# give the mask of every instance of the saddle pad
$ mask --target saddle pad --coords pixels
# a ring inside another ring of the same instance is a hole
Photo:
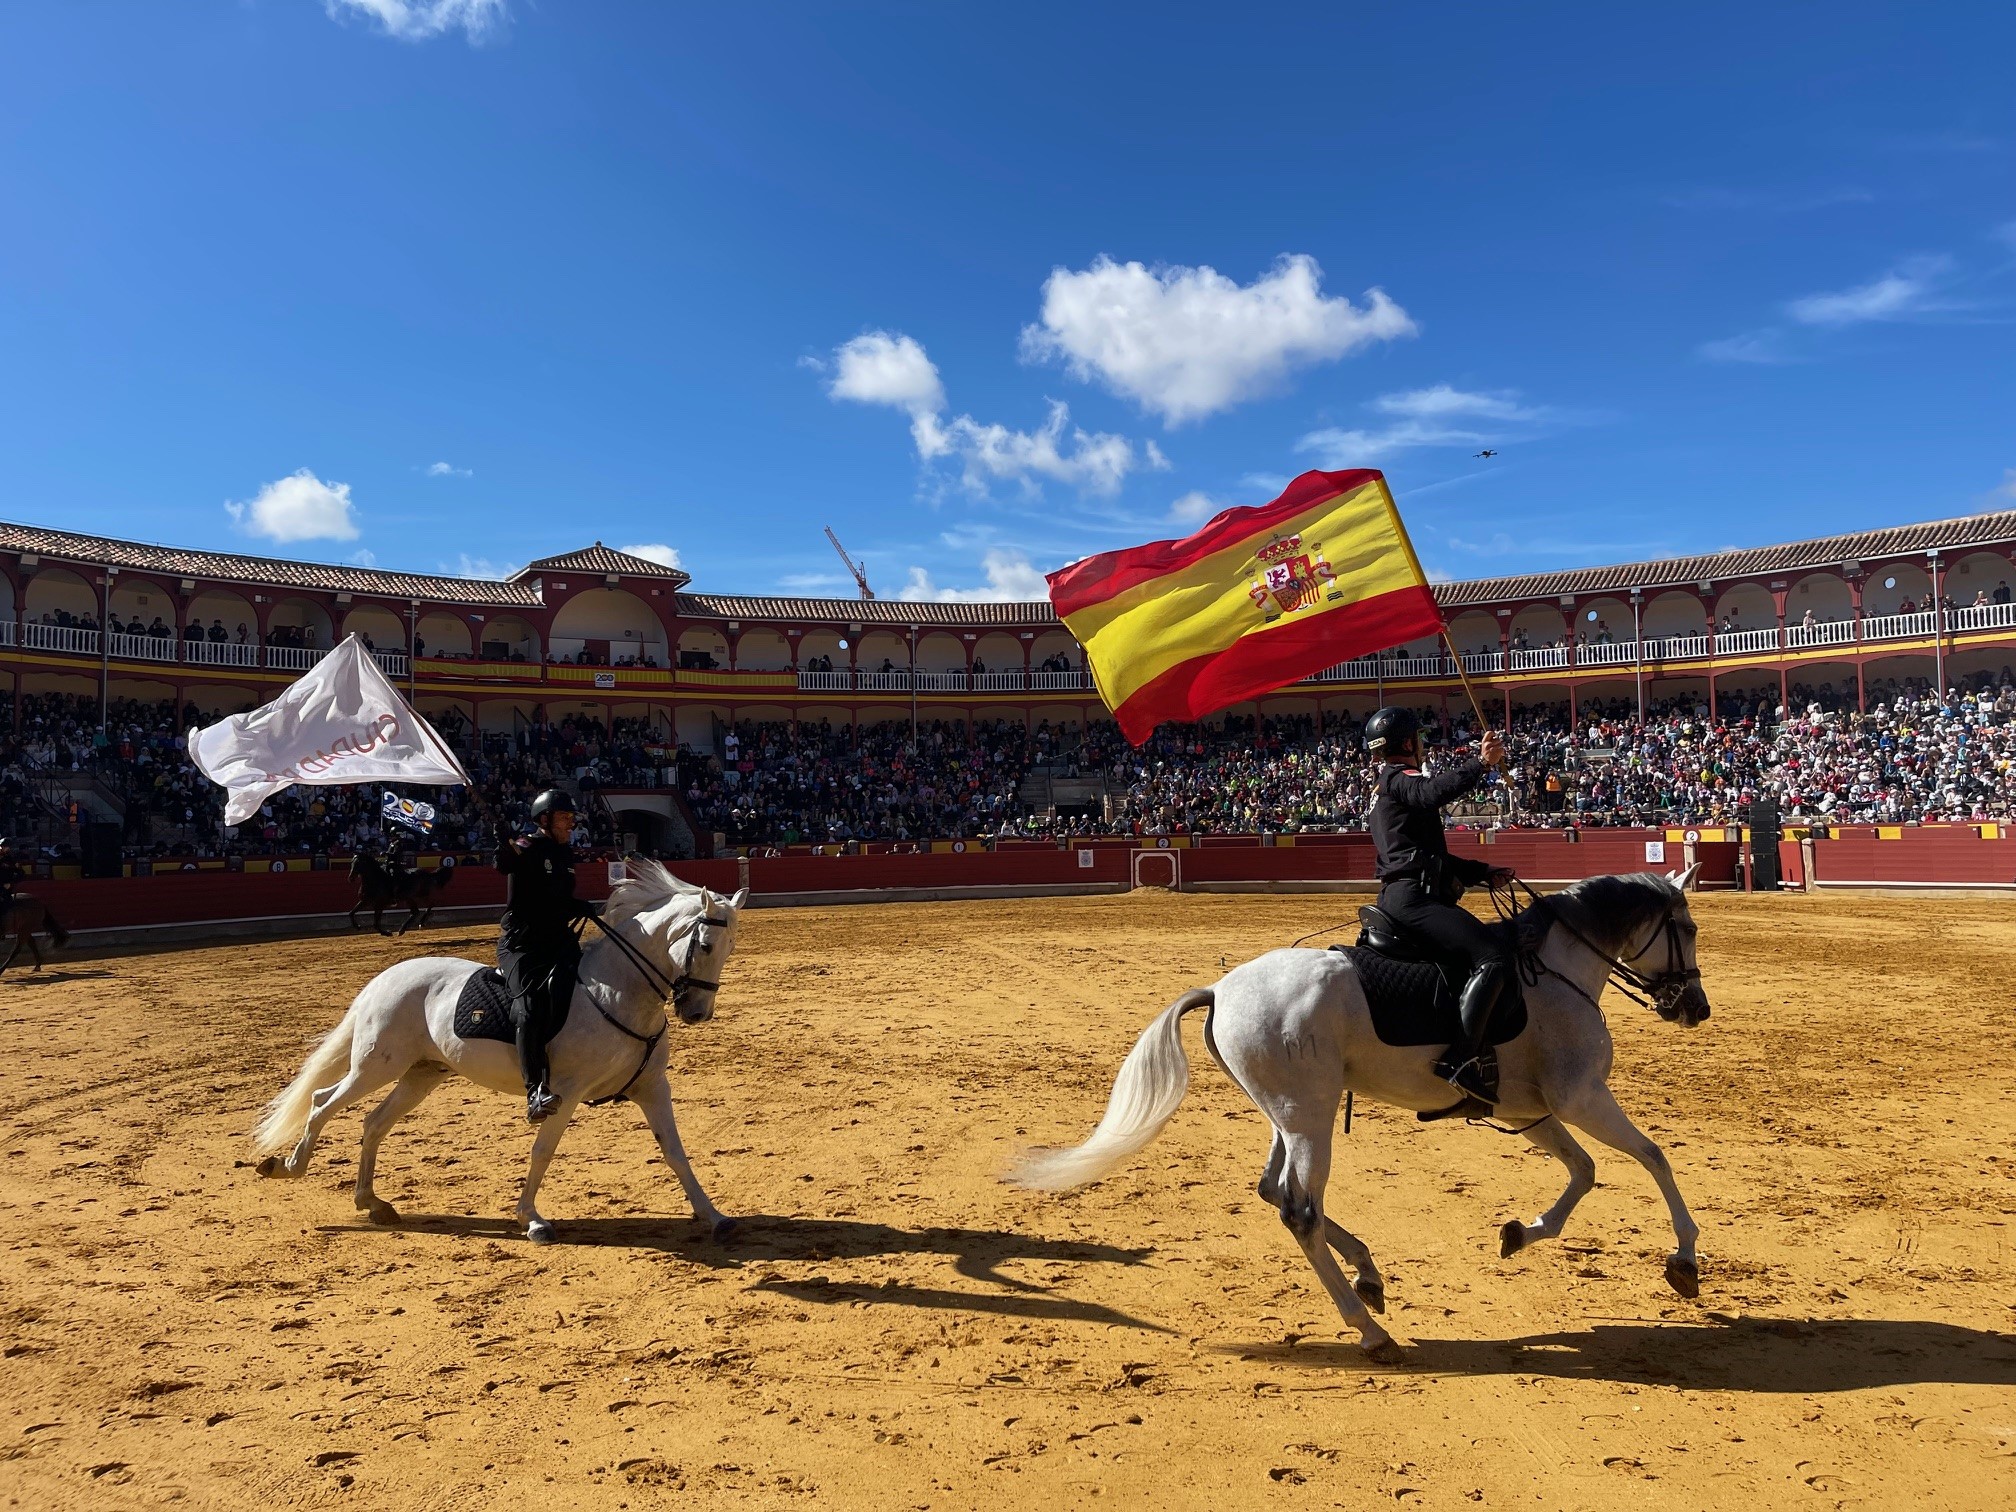
[[[1382,1043],[1398,1047],[1445,1046],[1453,1042],[1460,1028],[1456,997],[1444,983],[1441,973],[1433,964],[1397,962],[1369,948],[1340,946],[1330,947],[1352,961],[1367,1000],[1375,1033]],[[1523,998],[1515,989],[1514,1000],[1496,1013],[1488,1042],[1496,1046],[1517,1037],[1526,1028],[1527,1014]]]
[[[456,1003],[453,1027],[457,1037],[466,1041],[488,1039],[509,1043],[515,1042],[515,1030],[510,1013],[510,995],[504,978],[494,968],[482,967],[467,978]]]

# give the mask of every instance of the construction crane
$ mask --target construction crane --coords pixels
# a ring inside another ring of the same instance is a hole
[[[869,584],[864,567],[849,556],[831,527],[826,527],[824,533],[856,582],[860,598],[864,600],[873,600],[876,596]]]

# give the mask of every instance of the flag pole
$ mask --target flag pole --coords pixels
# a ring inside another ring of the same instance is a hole
[[[1419,582],[1427,587],[1428,578],[1420,563],[1393,496],[1381,475],[1381,488],[1391,523]],[[1480,738],[1491,726],[1483,713],[1479,699],[1451,637],[1446,619],[1440,621],[1441,635],[1478,721]],[[1507,703],[1509,714],[1509,693]]]
[[[1480,737],[1491,726],[1483,713],[1477,693],[1469,678],[1460,653],[1454,644],[1446,620],[1441,627],[1442,637],[1478,721]]]

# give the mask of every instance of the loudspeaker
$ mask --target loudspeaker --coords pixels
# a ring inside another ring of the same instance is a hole
[[[122,826],[115,822],[92,821],[80,827],[81,872],[85,878],[116,877],[122,875],[122,859],[121,854]]]
[[[1780,809],[1775,800],[1759,800],[1751,805],[1750,822],[1753,889],[1759,891],[1779,891],[1781,881],[1778,848],[1781,837]]]

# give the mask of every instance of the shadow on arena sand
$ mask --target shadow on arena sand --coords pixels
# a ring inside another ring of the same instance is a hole
[[[2016,1336],[1928,1320],[1803,1320],[1710,1314],[1716,1326],[1640,1323],[1601,1324],[1582,1332],[1563,1331],[1504,1340],[1415,1339],[1409,1348],[1403,1373],[1466,1377],[1517,1375],[1719,1391],[1813,1394],[1930,1383],[2016,1386]],[[1241,1358],[1316,1369],[1368,1368],[1355,1344],[1324,1342],[1230,1347]]]
[[[1096,1262],[1141,1265],[1152,1251],[985,1229],[938,1227],[908,1230],[881,1224],[845,1220],[757,1215],[738,1218],[734,1234],[723,1244],[712,1239],[705,1228],[689,1220],[607,1218],[560,1221],[559,1244],[587,1248],[652,1249],[713,1270],[734,1270],[771,1261],[850,1260],[870,1256],[943,1254],[952,1257],[959,1276],[1006,1289],[995,1296],[889,1282],[877,1285],[835,1281],[822,1277],[760,1277],[749,1289],[821,1304],[855,1303],[975,1312],[1015,1318],[1094,1323],[1166,1334],[1172,1330],[1096,1303],[1075,1300],[1003,1274],[1000,1265],[1017,1260]],[[395,1229],[338,1224],[321,1227],[320,1233],[385,1236],[443,1236],[510,1241],[524,1237],[516,1223],[478,1217],[408,1214]]]

